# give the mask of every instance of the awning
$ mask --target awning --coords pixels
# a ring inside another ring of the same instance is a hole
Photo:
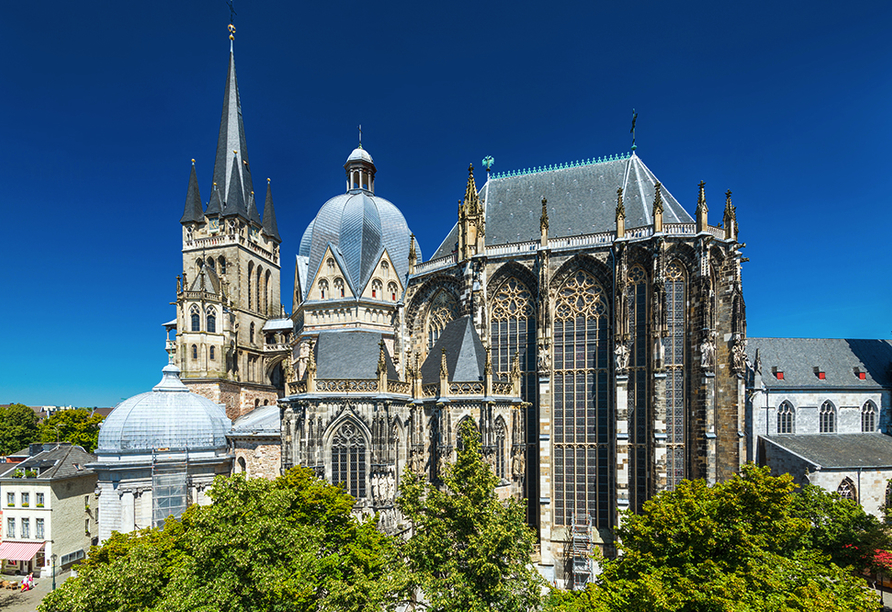
[[[12,561],[26,561],[32,559],[38,551],[44,547],[45,542],[29,542],[3,541],[0,545],[0,559],[4,559]]]

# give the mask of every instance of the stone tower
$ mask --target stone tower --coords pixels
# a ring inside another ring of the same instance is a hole
[[[181,219],[182,235],[183,273],[177,282],[177,319],[166,326],[169,332],[176,328],[176,340],[168,340],[168,349],[182,371],[182,379],[192,390],[226,406],[228,417],[234,419],[258,406],[275,403],[284,388],[281,363],[291,336],[291,323],[284,313],[280,293],[280,240],[268,178],[262,217],[259,212],[253,186],[231,42],[229,62],[210,198],[206,206],[202,203],[194,160],[189,181],[184,213]]]

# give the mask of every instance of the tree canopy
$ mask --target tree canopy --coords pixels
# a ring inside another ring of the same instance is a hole
[[[97,448],[100,423],[104,420],[103,416],[86,408],[59,410],[39,424],[39,440],[46,443],[59,441],[81,446],[88,452],[92,452]]]
[[[79,575],[66,581],[60,589],[47,595],[40,607],[41,612],[181,611],[234,612],[248,611],[311,612],[332,610],[357,611],[392,609],[405,584],[394,542],[378,530],[372,518],[361,522],[352,516],[353,499],[338,488],[315,478],[309,470],[296,467],[275,480],[245,479],[243,475],[217,478],[209,494],[214,502],[208,506],[191,506],[180,520],[169,518],[163,528],[131,534],[115,534],[101,547],[95,547],[79,569]]]
[[[621,556],[606,564],[597,584],[591,585],[584,595],[552,597],[552,609],[605,612],[668,611],[703,612],[760,612],[796,610],[875,612],[879,603],[875,593],[866,588],[865,581],[832,561],[829,549],[861,536],[857,526],[862,516],[846,501],[812,487],[800,496],[790,475],[771,477],[768,468],[745,465],[738,477],[709,487],[704,481],[683,481],[674,491],[662,493],[646,503],[640,515],[626,514],[619,530]]]
[[[14,403],[7,406],[0,407],[0,455],[7,455],[21,450],[38,439],[37,416],[31,408],[22,404]]]
[[[529,563],[534,544],[534,532],[526,525],[524,505],[518,500],[499,501],[495,489],[499,481],[482,457],[479,434],[469,420],[458,431],[463,443],[455,464],[447,467],[442,489],[427,483],[423,476],[406,471],[401,481],[397,507],[414,525],[413,536],[401,547],[408,561],[411,584],[423,591],[427,608],[435,612],[524,611],[538,607],[541,578]]]

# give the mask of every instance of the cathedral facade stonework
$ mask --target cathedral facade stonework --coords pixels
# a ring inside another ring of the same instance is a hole
[[[614,553],[613,532],[624,510],[638,511],[647,499],[687,478],[728,479],[745,459],[746,323],[736,211],[727,192],[721,225],[708,225],[704,183],[690,195],[693,217],[634,153],[495,175],[487,157],[485,182],[479,189],[471,167],[455,225],[426,262],[400,209],[374,192],[377,166],[361,144],[344,163],[346,190],[325,203],[301,235],[293,227],[283,234],[299,241],[292,315],[284,317],[279,288],[280,240],[269,189],[261,218],[253,196],[234,66],[231,56],[211,199],[203,205],[193,169],[183,220],[183,281],[178,280],[176,338],[168,343],[189,387],[225,405],[234,423],[230,440],[242,461],[233,469],[266,476],[298,464],[346,487],[362,512],[378,512],[384,527],[395,532],[405,527],[392,507],[402,472],[411,469],[437,482],[461,445],[460,424],[469,419],[481,435],[484,455],[499,479],[498,494],[528,499],[528,518],[540,537],[539,569],[561,586],[583,583],[591,569],[586,552]]]

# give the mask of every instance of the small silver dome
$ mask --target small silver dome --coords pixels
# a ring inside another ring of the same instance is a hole
[[[194,451],[225,450],[229,447],[225,436],[231,427],[231,421],[226,417],[224,408],[205,398],[189,391],[179,377],[180,369],[171,363],[163,368],[162,380],[149,392],[140,394],[125,400],[116,406],[101,425],[96,455],[144,453],[163,448],[173,451]]]
[[[373,159],[369,153],[364,149],[360,146],[353,150],[346,160],[345,165],[349,164],[354,161],[364,161],[370,164],[374,165]]]

